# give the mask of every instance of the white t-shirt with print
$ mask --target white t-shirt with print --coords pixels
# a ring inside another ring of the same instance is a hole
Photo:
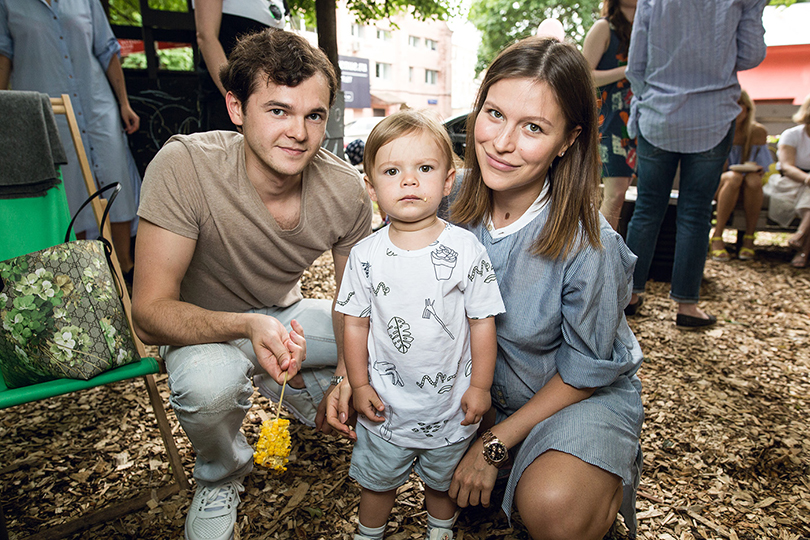
[[[469,387],[471,374],[470,331],[467,318],[478,319],[490,317],[505,311],[493,269],[485,249],[471,233],[448,223],[437,240],[428,247],[413,251],[402,250],[389,241],[388,226],[357,243],[352,249],[344,274],[336,308],[338,312],[357,317],[371,317],[368,343],[370,383],[385,404],[385,423],[374,422],[361,417],[360,422],[372,433],[398,446],[414,448],[435,448],[461,441],[475,433],[477,425],[462,426],[461,398]]]

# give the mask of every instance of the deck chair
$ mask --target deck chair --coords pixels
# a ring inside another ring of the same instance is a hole
[[[163,402],[154,379],[154,375],[165,371],[160,360],[146,356],[144,346],[132,330],[133,340],[141,360],[103,373],[89,380],[61,379],[8,390],[0,373],[0,409],[137,377],[143,377],[175,481],[155,491],[159,500],[190,488],[169,424]],[[146,505],[154,497],[151,489],[128,500],[86,514],[77,519],[31,536],[29,540],[43,538],[61,538],[98,524],[123,516]],[[69,97],[63,94],[61,98],[52,98],[51,103],[55,114],[66,114],[73,142],[89,194],[93,193],[96,189]],[[31,221],[30,206],[20,212],[18,231],[24,231]],[[93,200],[93,211],[99,226],[106,201]],[[132,329],[130,296],[124,287],[122,302]],[[62,227],[51,227],[60,234],[54,234],[50,245],[55,245],[64,241],[65,222]],[[124,283],[119,263],[113,249],[112,261],[119,283]],[[3,515],[0,507],[0,540],[8,539]],[[106,239],[112,242],[108,232],[109,226],[103,228]],[[67,209],[67,202],[62,191],[62,203]],[[20,255],[35,250],[30,249],[10,256]],[[10,219],[8,213],[14,208],[10,206],[4,218]],[[25,199],[17,199],[23,208]],[[42,249],[50,246],[42,246],[35,249]]]

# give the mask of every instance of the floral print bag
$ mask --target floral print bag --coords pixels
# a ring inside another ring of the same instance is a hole
[[[7,387],[14,388],[60,378],[89,379],[107,370],[139,360],[119,293],[113,278],[111,259],[112,248],[106,239],[69,241],[72,221],[63,244],[0,262],[0,367]],[[102,221],[121,187],[118,183],[103,188],[91,196],[79,210],[104,191],[118,187],[110,196]]]

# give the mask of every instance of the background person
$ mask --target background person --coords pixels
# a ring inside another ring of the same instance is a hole
[[[754,245],[756,225],[762,208],[763,198],[763,187],[762,180],[764,173],[771,165],[772,159],[767,142],[767,129],[762,125],[755,121],[755,106],[749,95],[743,89],[738,103],[742,109],[737,117],[733,143],[725,171],[721,174],[720,186],[717,193],[716,225],[711,238],[710,253],[713,260],[726,261],[731,259],[723,240],[723,234],[726,225],[737,204],[739,196],[742,192],[745,212],[746,226],[742,246],[738,254],[739,260],[749,260],[755,257]],[[754,169],[749,171],[728,169],[742,164],[749,165]]]
[[[639,0],[633,27],[626,76],[631,82],[633,94],[629,130],[632,136],[638,136],[637,199],[626,237],[627,246],[639,257],[634,274],[633,295],[627,311],[635,314],[645,289],[659,231],[668,207],[676,171],[680,164],[674,260],[670,296],[677,304],[676,326],[686,330],[714,325],[717,319],[697,306],[708,248],[712,201],[718,187],[723,166],[731,150],[735,120],[740,111],[737,101],[741,92],[736,71],[754,68],[764,59],[766,51],[762,14],[768,0],[718,0],[711,2],[688,2],[684,0]]]
[[[628,135],[627,126],[632,95],[629,81],[625,77],[627,56],[637,0],[604,0],[600,19],[590,28],[583,45],[583,54],[592,69],[592,75],[600,97],[599,127],[600,137],[600,156],[602,163],[603,198],[600,210],[614,229],[617,229],[626,191],[635,173],[636,159],[636,141]]]
[[[235,46],[240,36],[260,31],[269,28],[283,28],[285,23],[286,5],[282,0],[194,0],[193,4],[197,41],[201,56],[198,68],[199,85],[198,104],[200,111],[200,131],[237,129],[229,117],[225,103],[226,91],[219,77],[221,68],[226,64],[228,56]]]
[[[335,309],[345,314],[345,358],[356,410],[360,413],[349,474],[361,487],[356,540],[381,540],[399,487],[406,482],[413,468],[426,484],[427,536],[431,540],[452,540],[456,505],[447,493],[454,469],[475,435],[480,420],[491,406],[490,389],[496,356],[495,317],[504,307],[485,248],[467,231],[444,222],[436,214],[443,197],[451,194],[455,173],[451,140],[441,123],[422,112],[412,110],[395,113],[376,125],[369,136],[365,164],[367,188],[371,197],[389,217],[391,224],[353,246]],[[392,325],[401,330],[392,333]]]
[[[57,98],[66,93],[70,97],[95,182],[101,187],[117,182],[121,183],[122,189],[110,210],[112,237],[124,277],[131,282],[133,265],[131,243],[141,181],[139,172],[129,149],[126,135],[138,131],[140,119],[130,106],[119,57],[120,47],[110,27],[99,0],[51,0],[29,1],[0,0],[0,89],[38,91]],[[66,119],[63,115],[57,115],[57,123],[69,162],[61,170],[70,211],[75,213],[88,196]],[[79,238],[98,233],[94,216],[89,209],[80,214],[74,226]]]
[[[807,268],[810,255],[810,93],[793,117],[793,121],[800,125],[785,130],[780,136],[777,151],[779,175],[771,175],[765,189],[770,197],[769,208],[769,217],[784,227],[788,227],[797,216],[801,219],[797,231],[789,239],[788,244],[797,251],[791,263],[796,268]]]
[[[371,204],[355,168],[320,147],[339,85],[334,69],[324,53],[299,36],[282,30],[268,30],[241,38],[222,74],[230,118],[244,133],[219,131],[173,136],[158,153],[147,170],[140,212],[142,223],[135,253],[140,269],[133,288],[133,318],[136,330],[145,343],[162,345],[173,409],[196,452],[194,475],[197,487],[186,522],[186,540],[232,537],[243,479],[253,468],[253,450],[240,430],[253,392],[252,376],[261,393],[277,400],[281,382],[289,377],[283,403],[298,419],[310,425],[323,425],[315,409],[331,386],[330,376],[345,375],[342,354],[342,317],[328,300],[302,299],[299,282],[304,271],[327,249],[332,253],[338,287],[352,245],[371,232]]]

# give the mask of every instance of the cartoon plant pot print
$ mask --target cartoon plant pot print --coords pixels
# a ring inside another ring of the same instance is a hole
[[[456,266],[458,255],[455,251],[443,245],[439,245],[435,250],[431,252],[431,260],[434,266],[435,276],[437,280],[448,280],[452,275],[453,270]]]

